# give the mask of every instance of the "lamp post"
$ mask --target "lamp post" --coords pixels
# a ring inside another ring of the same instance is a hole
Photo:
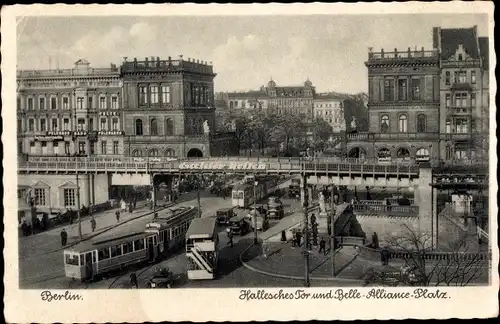
[[[77,214],[78,226],[78,230],[80,241],[82,238],[82,232],[81,221],[80,202],[80,191],[79,182],[78,169],[77,167],[76,176],[76,181],[77,191],[76,195],[77,203],[76,201],[77,207]]]
[[[332,260],[332,274],[334,278],[336,274],[335,271],[335,213],[336,209],[335,207],[334,190],[334,186],[332,186],[331,203],[331,240]]]
[[[304,174],[302,176],[303,180],[302,183],[303,187],[302,189],[304,194],[303,209],[304,234],[304,245],[303,252],[305,265],[304,282],[305,287],[310,287],[309,272],[309,253],[308,246],[309,248],[308,221],[308,200],[309,200],[307,192],[306,182],[306,178]]]
[[[201,218],[202,216],[201,206],[200,195],[200,186],[201,182],[200,177],[201,175],[199,174],[197,178],[197,198],[198,214],[198,218]]]
[[[253,219],[254,237],[254,244],[257,245],[258,243],[258,239],[257,222],[256,203],[256,198],[257,200],[256,193],[256,188],[258,184],[258,181],[255,180],[253,184],[253,191],[254,201],[253,212],[254,210]]]

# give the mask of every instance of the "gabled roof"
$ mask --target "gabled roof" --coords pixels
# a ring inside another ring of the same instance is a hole
[[[68,181],[59,186],[59,188],[75,188],[77,187],[76,184],[71,181]]]
[[[472,59],[479,59],[479,51],[477,43],[477,36],[474,31],[474,28],[455,28],[451,29],[441,29],[441,59],[447,60],[454,55],[458,48],[461,43],[465,51]]]
[[[483,66],[487,71],[489,68],[489,41],[488,37],[479,37],[478,41],[479,43],[480,56],[481,56],[483,62]]]
[[[39,187],[38,188],[42,187],[45,188],[49,188],[50,186],[46,183],[42,181],[38,181],[30,187],[35,188]]]

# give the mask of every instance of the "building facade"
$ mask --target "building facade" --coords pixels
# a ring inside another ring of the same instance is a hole
[[[313,113],[316,118],[320,118],[324,120],[330,124],[332,128],[334,133],[339,133],[346,130],[346,125],[344,117],[343,103],[343,99],[331,94],[317,94],[313,101]]]
[[[255,111],[267,112],[268,104],[269,99],[267,93],[262,89],[259,91],[237,92],[232,92],[224,93],[223,97],[225,102],[227,102],[227,105],[231,114],[237,115]]]
[[[170,57],[166,60],[152,57],[142,61],[134,60],[129,62],[125,61],[121,67],[121,74],[123,82],[123,91],[125,135],[124,139],[125,147],[124,152],[126,156],[139,157],[194,157],[209,156],[215,153],[222,155],[233,154],[228,149],[232,147],[227,136],[215,136],[215,117],[213,81],[216,75],[213,71],[213,66],[206,63],[189,59],[184,61],[181,57],[175,60]]]
[[[119,69],[112,65],[110,68],[91,68],[90,63],[82,59],[76,62],[74,68],[62,70],[24,70],[17,71],[17,118],[18,152],[32,157],[43,156],[68,156],[121,155],[123,151],[123,124],[121,110],[122,103],[121,92],[122,87]]]
[[[441,156],[445,159],[473,159],[477,157],[483,158],[488,156],[487,144],[484,140],[489,135],[489,97],[488,38],[478,36],[477,26],[470,28],[451,29],[433,28],[433,45],[440,53],[441,78],[440,87],[440,131],[448,135],[441,142]]]

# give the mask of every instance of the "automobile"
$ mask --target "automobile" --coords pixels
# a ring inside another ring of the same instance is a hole
[[[284,210],[282,202],[277,198],[277,197],[273,196],[269,198],[268,203],[267,214],[267,218],[270,219],[280,219],[284,217]]]
[[[179,276],[178,275],[174,275],[168,268],[159,267],[154,270],[154,274],[153,275],[148,281],[148,287],[151,288],[171,288],[176,280],[178,280]]]
[[[250,232],[250,224],[248,223],[246,219],[246,215],[239,215],[235,216],[229,220],[229,223],[230,229],[234,235],[240,235],[242,236]]]
[[[266,209],[261,208],[257,209],[257,207],[254,211],[252,208],[246,217],[248,222],[250,225],[250,229],[253,230],[254,224],[254,216],[256,213],[256,229],[262,231],[266,231],[269,227],[269,222]]]
[[[235,215],[233,208],[223,208],[225,209],[220,209],[216,211],[216,215],[217,223],[220,225],[229,225],[229,223],[230,219],[234,217]]]

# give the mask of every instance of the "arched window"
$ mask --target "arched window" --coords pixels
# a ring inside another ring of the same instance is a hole
[[[381,133],[387,133],[389,130],[389,116],[387,115],[383,115],[381,118],[381,128],[380,126]]]
[[[229,106],[230,109],[233,109],[233,101],[230,101]]]
[[[399,132],[402,133],[406,133],[407,131],[407,116],[405,115],[400,115],[399,120]]]
[[[416,161],[418,162],[422,162],[429,161],[430,159],[429,151],[428,150],[424,148],[421,148],[417,150],[416,155]]]
[[[173,120],[169,118],[166,121],[166,130],[165,134],[170,136],[174,134],[174,127]]]
[[[397,154],[397,158],[401,160],[408,160],[410,157],[410,153],[408,149],[403,147],[402,147],[398,149]]]
[[[419,114],[417,117],[417,132],[426,132],[426,116],[423,114]]]
[[[141,119],[137,119],[135,122],[135,135],[141,136],[142,134],[143,136],[143,124]]]
[[[157,122],[156,118],[154,118],[150,120],[150,135],[155,136],[157,136],[158,135]]]
[[[138,157],[142,156],[142,151],[138,149],[136,149],[132,151],[131,155],[134,157]]]
[[[379,149],[377,154],[378,160],[382,162],[386,162],[391,161],[391,153],[389,149],[385,148],[380,148],[382,149]]]
[[[156,149],[150,149],[148,152],[148,156],[151,157],[155,157],[159,156],[158,150]]]
[[[167,157],[175,157],[175,150],[171,149],[166,149],[164,155]]]

